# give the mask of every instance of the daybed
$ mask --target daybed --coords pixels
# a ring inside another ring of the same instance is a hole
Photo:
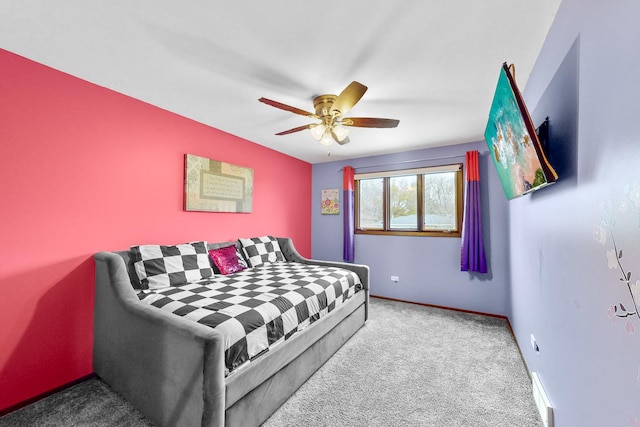
[[[362,289],[332,311],[237,370],[227,374],[222,334],[215,329],[142,302],[140,298],[132,250],[96,253],[96,281],[93,368],[94,372],[157,426],[257,426],[265,420],[366,322],[368,315],[369,267],[361,265],[313,260],[301,257],[289,238],[276,238],[286,262],[338,267],[355,272],[361,281]],[[208,243],[208,249],[222,248],[239,242]]]

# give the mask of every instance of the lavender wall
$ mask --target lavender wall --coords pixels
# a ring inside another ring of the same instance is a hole
[[[538,372],[555,408],[555,425],[560,427],[583,426],[640,426],[640,316],[617,317],[636,311],[640,298],[640,118],[638,113],[640,57],[637,53],[640,39],[637,21],[640,16],[640,2],[627,0],[607,1],[564,0],[524,92],[534,120],[549,115],[551,122],[552,163],[556,163],[560,176],[559,183],[540,192],[509,203],[509,240],[511,260],[511,281],[510,319],[529,369]],[[541,351],[537,355],[529,344],[531,334],[535,335]],[[630,272],[629,284],[620,278]]]
[[[633,1],[564,0],[523,94],[536,124],[549,115],[551,131],[550,159],[559,173],[560,182],[533,194],[507,202],[487,156],[481,156],[483,210],[491,273],[486,281],[458,271],[459,239],[356,236],[356,261],[372,266],[372,294],[497,314],[507,314],[529,369],[538,373],[554,407],[556,426],[640,426],[640,316],[636,313],[640,302],[640,123],[639,107],[640,35],[640,3]],[[318,205],[322,188],[340,188],[340,169],[345,162],[313,165],[312,253],[314,257],[337,259],[341,257],[341,218],[320,215]],[[404,162],[411,159],[462,156],[467,149],[484,149],[483,142],[462,146],[351,160],[353,167]],[[538,342],[539,354],[529,345],[532,333]],[[399,285],[390,283],[390,274],[401,276]]]
[[[485,153],[480,156],[481,189],[483,198],[483,223],[489,266],[489,275],[477,275],[460,271],[460,238],[355,235],[355,262],[369,265],[371,269],[371,290],[374,295],[501,315],[507,315],[509,301],[507,229],[507,203],[489,156]],[[320,214],[321,189],[342,188],[342,165],[353,165],[357,172],[366,172],[428,166],[445,163],[464,163],[465,151],[472,150],[487,151],[487,145],[483,142],[355,159],[341,162],[333,162],[313,165],[312,255],[316,258],[336,260],[342,260],[342,216]],[[399,283],[394,283],[389,279],[393,275],[400,277]]]

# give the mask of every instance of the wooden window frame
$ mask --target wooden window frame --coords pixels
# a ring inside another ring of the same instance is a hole
[[[364,174],[356,174],[354,189],[354,214],[354,226],[355,234],[435,237],[461,237],[464,206],[463,201],[464,185],[463,164],[452,164],[430,167]],[[424,175],[439,172],[456,172],[456,230],[424,230]],[[406,176],[409,175],[417,175],[417,230],[407,230],[391,229],[390,224],[390,210],[389,206],[390,196],[390,178],[396,176]],[[383,178],[383,229],[365,229],[359,228],[360,198],[360,179]]]

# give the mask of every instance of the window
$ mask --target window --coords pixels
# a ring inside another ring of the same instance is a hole
[[[462,225],[463,178],[461,164],[386,172],[355,174],[355,233],[364,234],[439,236],[460,237]]]

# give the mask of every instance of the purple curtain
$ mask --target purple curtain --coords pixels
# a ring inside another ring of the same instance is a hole
[[[345,166],[343,169],[343,249],[343,260],[346,262],[354,262],[354,175],[355,171],[353,167],[349,166]]]
[[[483,240],[481,210],[480,183],[478,160],[478,151],[470,151],[466,153],[466,196],[465,213],[463,223],[461,255],[461,271],[469,271],[481,273],[487,273],[487,265],[485,255]]]

